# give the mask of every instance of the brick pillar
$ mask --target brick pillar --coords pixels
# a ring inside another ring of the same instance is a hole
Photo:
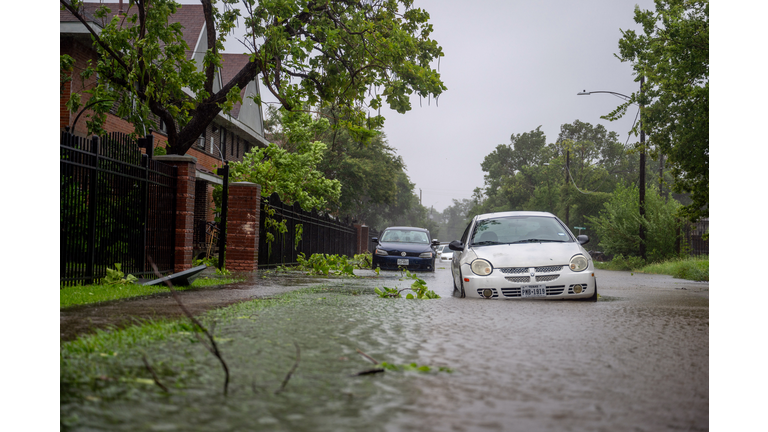
[[[228,230],[226,252],[226,268],[231,271],[251,272],[258,270],[259,237],[260,219],[261,185],[249,182],[236,182],[229,185]]]
[[[195,197],[196,161],[194,156],[162,155],[152,158],[161,162],[177,167],[176,214],[174,272],[177,273],[192,268],[193,252],[194,220]]]
[[[366,225],[354,224],[356,231],[356,254],[360,254],[364,253],[368,251],[368,246],[369,238],[368,240],[369,232],[369,227]]]

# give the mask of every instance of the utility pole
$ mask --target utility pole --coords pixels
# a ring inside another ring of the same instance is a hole
[[[646,241],[646,236],[644,223],[646,211],[645,210],[645,184],[646,180],[645,175],[646,160],[645,139],[645,134],[643,126],[643,104],[642,100],[644,96],[644,76],[641,76],[640,85],[641,85],[640,92],[641,99],[640,108],[641,112],[640,119],[640,139],[641,151],[640,155],[639,192],[639,212],[641,221],[639,230],[640,244],[640,254],[643,260],[647,260]]]
[[[566,189],[563,191],[566,193],[565,208],[565,220],[566,226],[570,227],[569,216],[569,201],[568,190],[569,168],[569,150],[568,146],[569,142],[565,140],[566,152],[566,162],[565,179],[565,183]]]
[[[644,76],[640,76],[640,99],[639,103],[640,111],[640,142],[641,150],[640,157],[639,190],[639,213],[641,220],[639,231],[640,242],[639,251],[643,260],[647,259],[645,227],[643,223],[645,220],[645,178],[646,162],[645,139],[645,133],[643,127],[642,115],[644,106],[642,102],[644,98]],[[596,91],[588,92],[585,90],[576,94],[578,95],[590,95],[594,93],[605,93],[614,95],[627,101],[631,101],[631,97],[617,92],[609,91]]]

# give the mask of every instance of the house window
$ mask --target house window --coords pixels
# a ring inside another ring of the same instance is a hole
[[[221,150],[223,157],[226,157],[227,152],[226,133],[226,129],[222,128],[220,130],[220,136]]]
[[[206,141],[205,132],[203,132],[200,136],[198,140],[198,147],[202,149],[206,148],[205,147]]]

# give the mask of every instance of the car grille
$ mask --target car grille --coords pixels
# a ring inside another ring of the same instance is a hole
[[[408,252],[407,251],[405,256],[401,256],[401,251],[393,250],[395,251],[387,251],[388,255],[389,256],[398,257],[419,257],[420,253],[416,252],[417,253]]]
[[[494,288],[489,288],[492,290],[493,294],[491,298],[496,298],[498,297],[498,293],[496,289]],[[482,297],[484,297],[482,293],[482,291],[485,289],[477,289],[478,294]]]
[[[521,297],[521,287],[513,287],[511,288],[501,288],[502,294],[506,297]],[[566,286],[552,286],[547,288],[546,286],[547,296],[553,296],[562,294]]]
[[[527,273],[529,269],[527,267],[525,268],[499,268],[500,271],[505,274],[516,274]]]
[[[521,274],[528,273],[529,269],[528,267],[519,267],[515,268],[509,267],[511,268],[499,268],[498,270],[505,274]],[[558,272],[562,270],[563,266],[559,265],[560,266],[548,266],[536,267],[534,268],[535,272],[540,273],[547,273]]]
[[[505,277],[505,279],[511,282],[518,283],[526,283],[530,282],[530,277],[528,276],[517,276],[515,277]]]
[[[545,266],[543,267],[536,267],[535,270],[538,273],[548,273],[561,271],[563,266]]]
[[[558,295],[562,294],[565,288],[565,286],[560,285],[562,286],[557,286],[547,287],[547,295],[550,296]]]
[[[547,282],[555,280],[559,278],[559,275],[545,275],[541,276],[536,276],[536,281],[539,282]]]

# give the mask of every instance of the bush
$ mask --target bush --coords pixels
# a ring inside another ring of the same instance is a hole
[[[611,261],[609,267],[612,270],[616,270],[629,271],[636,270],[643,267],[645,263],[640,256],[625,256],[621,254],[617,254]]]
[[[624,255],[624,257],[637,256],[639,252],[640,241],[639,232],[641,221],[639,214],[639,192],[637,186],[621,184],[615,189],[611,198],[604,206],[598,217],[589,217],[588,219],[600,239],[600,247],[606,254]],[[677,230],[680,224],[677,218],[677,212],[680,207],[678,202],[672,199],[666,200],[659,196],[658,190],[654,187],[649,187],[646,192],[645,202],[646,214],[642,223],[645,227],[647,257],[649,262],[659,262],[677,256],[676,245]]]
[[[673,277],[683,279],[698,281],[709,281],[709,275],[708,271],[709,265],[709,261],[697,260],[682,261],[675,269],[673,273]]]

